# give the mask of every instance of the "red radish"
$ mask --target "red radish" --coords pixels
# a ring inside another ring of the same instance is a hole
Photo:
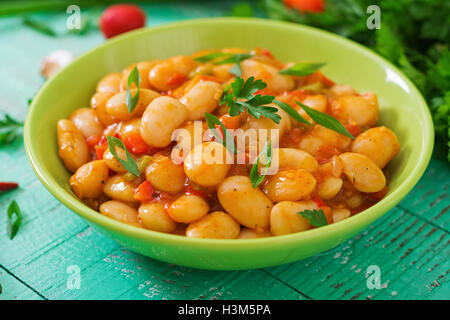
[[[143,10],[139,7],[135,5],[129,4],[119,4],[110,6],[103,12],[100,18],[100,28],[106,38],[110,38],[123,33],[145,26],[146,16]]]
[[[296,9],[301,13],[319,13],[324,11],[325,7],[325,5],[324,0],[283,0],[284,4],[288,7]]]

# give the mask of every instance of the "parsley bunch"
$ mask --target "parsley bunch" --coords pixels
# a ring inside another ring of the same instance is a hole
[[[290,21],[309,25],[327,30],[352,39],[367,46],[383,56],[394,64],[412,80],[425,97],[431,110],[436,131],[437,145],[439,151],[448,151],[445,144],[450,147],[450,57],[450,2],[439,0],[381,0],[377,1],[367,0],[326,0],[325,11],[317,14],[302,14],[294,9],[287,8],[281,0],[263,0],[265,14],[271,18]],[[369,30],[366,25],[366,21],[369,16],[366,12],[367,7],[374,4],[379,5],[381,12],[381,29]],[[447,158],[450,162],[450,151]]]
[[[266,106],[274,101],[274,96],[267,95],[255,94],[258,91],[263,89],[268,85],[261,80],[254,80],[254,77],[249,77],[244,83],[244,79],[238,77],[224,93],[220,102],[222,104],[226,103],[230,109],[229,114],[234,117],[245,110],[252,116],[258,119],[263,116],[272,120],[278,124],[282,118],[277,113],[278,109],[274,106]]]

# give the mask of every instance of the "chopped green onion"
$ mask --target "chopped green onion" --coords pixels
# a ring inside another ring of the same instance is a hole
[[[135,175],[135,176],[139,176],[140,174],[138,167],[136,163],[129,152],[126,148],[122,141],[122,140],[112,136],[107,136],[108,146],[109,146],[109,150],[111,153],[127,171]],[[127,160],[123,160],[118,156],[116,151],[116,147],[118,147],[124,150],[126,154]]]
[[[275,105],[276,104],[289,115],[295,120],[301,123],[307,124],[312,126],[312,124],[303,117],[294,109],[287,104],[281,101],[275,100],[274,101]]]
[[[327,64],[323,63],[296,63],[296,64],[286,69],[279,71],[279,74],[285,75],[298,76],[305,76],[311,74],[315,72]]]
[[[7,232],[10,239],[12,240],[17,233],[21,224],[22,218],[22,216],[21,211],[19,206],[15,200],[13,200],[8,207],[7,212]]]
[[[136,106],[138,102],[140,93],[140,80],[141,82],[140,74],[136,66],[135,66],[128,76],[126,94],[126,103],[129,113],[132,113]],[[134,82],[137,88],[136,94],[133,97],[130,91],[131,86]]]
[[[262,152],[259,155],[256,162],[252,166],[250,174],[250,178],[252,185],[253,188],[257,188],[261,183],[266,175],[271,165],[272,159],[272,151],[273,153],[271,142],[267,140],[264,147]],[[260,160],[263,155],[265,159],[265,169],[263,174],[259,176],[258,169]]]
[[[206,112],[205,113],[205,119],[208,127],[210,131],[219,143],[222,143],[231,153],[236,154],[237,152],[235,148],[234,138],[218,118],[215,116]],[[223,139],[219,135],[216,129],[215,125],[219,125],[221,127],[225,137],[225,139]]]
[[[327,114],[311,108],[295,100],[296,103],[318,124],[329,129],[339,133],[350,138],[354,140],[355,138],[338,120],[331,116]]]

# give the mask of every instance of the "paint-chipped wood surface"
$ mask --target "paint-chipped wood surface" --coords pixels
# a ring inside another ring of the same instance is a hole
[[[18,140],[8,146],[0,149],[0,180],[19,181],[20,189],[0,195],[0,283],[2,287],[1,299],[300,299],[450,299],[449,271],[450,267],[449,224],[450,218],[450,167],[445,161],[434,157],[422,179],[401,203],[365,231],[331,251],[299,262],[277,267],[257,270],[233,272],[202,271],[171,265],[150,259],[131,252],[100,234],[53,198],[36,178],[26,158],[22,141]],[[20,26],[18,18],[2,18],[0,24],[0,109],[19,119],[24,119],[27,108],[27,99],[31,98],[42,82],[38,72],[39,62],[49,51],[65,48],[77,55],[104,41],[100,33],[91,33],[82,37],[72,36],[51,38]],[[146,7],[151,25],[187,18],[221,15],[225,14],[233,1],[212,4],[186,3],[151,4]],[[12,199],[16,199],[23,210],[23,223],[19,233],[11,242],[5,232],[6,207]],[[371,278],[367,271],[371,265],[380,269],[381,280],[379,289],[369,289]],[[65,25],[65,13],[37,16],[50,18],[56,28]],[[79,289],[70,285],[70,270],[75,266],[81,273]]]

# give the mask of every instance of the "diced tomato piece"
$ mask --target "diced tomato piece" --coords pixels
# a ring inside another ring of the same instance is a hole
[[[335,147],[328,145],[322,145],[317,148],[316,154],[316,158],[320,164],[322,164],[328,162],[333,156],[337,156],[341,153],[340,150]]]
[[[238,129],[240,125],[240,117],[238,116],[222,115],[219,119],[222,124],[228,129]]]
[[[357,125],[352,124],[348,124],[344,126],[354,137],[358,136],[361,132],[361,128]]]
[[[205,198],[209,198],[208,197],[207,193],[202,190],[191,185],[189,185],[185,187],[185,194],[191,195],[195,195],[207,199]]]
[[[213,76],[203,75],[199,75],[198,77],[198,81],[211,81],[215,82],[222,83],[225,81],[221,79]]]
[[[283,0],[283,3],[288,7],[293,8],[300,12],[301,13],[319,13],[324,11],[325,9],[325,4],[324,0]]]
[[[274,57],[270,51],[266,49],[262,48],[261,49],[262,54],[268,57],[273,59]]]
[[[121,136],[119,132],[115,132],[113,136],[118,139],[121,139]]]
[[[389,189],[386,185],[383,189],[377,192],[373,193],[368,193],[368,196],[373,199],[378,200],[380,200],[388,193]]]
[[[327,87],[330,87],[335,85],[335,82],[328,78],[322,74],[321,82]]]
[[[326,206],[327,206],[325,202],[319,197],[318,196],[314,196],[312,199],[317,205],[320,208]]]
[[[105,151],[108,147],[108,145],[107,144],[104,144],[97,146],[95,149],[96,156],[98,160],[99,160],[103,159],[103,155]]]
[[[167,79],[166,85],[175,86],[181,85],[183,83],[188,80],[188,77],[180,73],[175,72],[168,80]]]
[[[152,148],[148,145],[147,145],[138,132],[134,132],[126,135],[123,140],[125,147],[131,152],[135,154],[145,154],[150,153],[153,148]]]
[[[308,92],[304,90],[300,89],[295,90],[286,92],[285,91],[285,95],[292,95],[302,100],[308,95]]]
[[[301,140],[302,134],[303,136],[303,131],[299,128],[294,128],[288,133],[289,135],[289,139],[295,144],[299,144]]]
[[[269,90],[260,89],[262,90],[258,90],[252,95],[257,95],[259,94],[263,96],[266,95],[275,96],[275,94]]]
[[[89,136],[86,140],[86,145],[87,143],[88,147],[90,150],[94,150],[96,145],[97,146],[100,143],[102,136],[98,135],[92,135],[94,136]]]
[[[149,202],[153,200],[157,195],[154,190],[152,186],[148,180],[146,180],[139,185],[135,191],[135,193],[134,198],[139,201],[144,202]]]

